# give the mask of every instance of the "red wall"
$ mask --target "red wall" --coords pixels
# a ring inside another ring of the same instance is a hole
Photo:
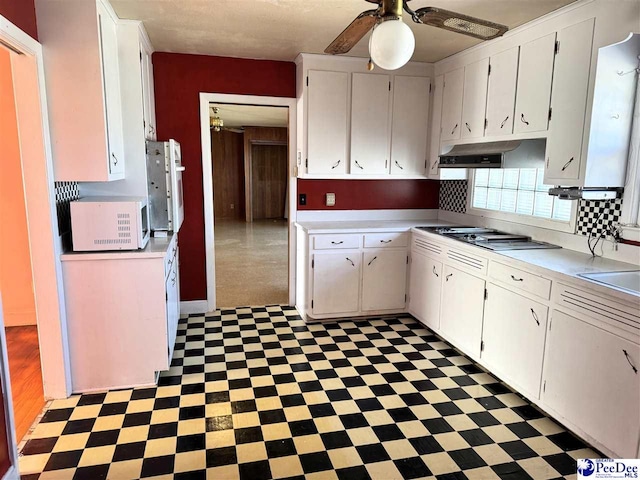
[[[295,63],[221,57],[164,53],[153,54],[157,130],[159,140],[173,138],[181,142],[183,162],[187,169],[183,177],[184,187],[185,219],[180,231],[181,265],[181,298],[186,301],[206,299],[206,275],[201,148],[199,106],[199,96],[200,92],[270,96],[296,98]],[[307,204],[299,209],[414,209],[438,207],[438,182],[422,180],[309,180],[299,179],[298,184],[299,193],[307,193]],[[324,207],[324,195],[328,191],[336,194],[336,207]]]
[[[373,209],[438,209],[439,182],[430,180],[320,180],[298,179],[298,210],[350,210]],[[328,208],[325,203],[325,193],[336,193],[336,205]],[[306,205],[302,206],[299,202],[299,194],[306,194]]]
[[[0,0],[0,14],[32,37],[37,40],[37,36],[36,15],[35,11],[34,0]]]
[[[181,143],[183,160],[186,170],[183,176],[184,190],[185,218],[180,231],[181,293],[182,301],[206,299],[206,278],[202,170],[199,106],[200,92],[285,97],[296,98],[295,64],[290,62],[267,61],[208,56],[165,53],[155,53],[153,57],[155,86],[156,118],[158,138],[163,140],[174,138]]]

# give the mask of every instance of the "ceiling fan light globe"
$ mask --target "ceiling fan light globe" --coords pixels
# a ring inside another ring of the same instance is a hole
[[[370,56],[374,63],[381,68],[387,70],[395,70],[405,65],[411,58],[414,52],[415,46],[415,38],[410,27],[400,20],[387,20],[376,26],[371,35],[369,45]]]

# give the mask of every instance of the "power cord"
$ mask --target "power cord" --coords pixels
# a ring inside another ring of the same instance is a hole
[[[595,221],[587,239],[587,244],[593,258],[603,255],[598,255],[595,253],[598,243],[604,238],[611,233],[611,221],[608,226],[603,226],[602,231],[599,236],[596,237],[594,234],[599,224],[601,219],[606,212],[610,212],[611,206],[611,202],[609,199],[606,203],[604,208]],[[595,242],[592,241],[595,237]]]

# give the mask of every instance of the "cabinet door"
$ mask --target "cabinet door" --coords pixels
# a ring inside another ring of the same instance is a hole
[[[441,309],[440,322],[440,331],[449,338],[454,346],[459,348],[466,353],[477,358],[479,358],[483,316],[485,281],[449,266],[445,264],[443,272],[444,277],[441,304],[446,307]]]
[[[439,162],[441,131],[442,112],[444,87],[444,76],[440,75],[435,78],[434,86],[432,118],[431,118],[429,151],[428,168],[428,175],[431,177],[437,177],[439,170],[438,166]]]
[[[514,133],[524,133],[542,131],[546,131],[548,127],[548,121],[552,82],[556,34],[554,33],[520,46],[520,53],[516,99],[516,115],[514,129]]]
[[[640,426],[640,375],[632,368],[640,369],[640,347],[636,344],[556,310],[552,315],[545,356],[543,400],[546,405],[614,452],[618,458],[632,458],[637,452],[638,433]]]
[[[166,280],[166,303],[168,355],[170,366],[175,344],[179,318],[179,285],[178,276],[177,255],[173,261],[171,270]]]
[[[426,325],[435,331],[438,331],[440,326],[440,299],[442,287],[442,263],[425,256],[413,252],[411,260],[410,275],[409,298],[409,311],[417,318]]]
[[[464,74],[463,98],[462,117],[462,130],[461,134],[462,138],[475,138],[484,136],[485,116],[487,93],[489,59],[487,58],[464,67]]]
[[[312,297],[312,313],[319,315],[357,312],[359,305],[360,268],[361,260],[361,255],[359,251],[345,251],[338,253],[314,253],[312,267],[313,282]]]
[[[143,110],[145,133],[145,139],[155,141],[157,137],[155,122],[155,107],[154,94],[153,73],[152,56],[145,46],[141,45],[141,65],[142,81],[143,103]]]
[[[424,77],[396,76],[394,80],[391,149],[391,174],[400,175],[426,175],[426,170],[425,164],[427,156],[426,147],[427,149],[430,78]]]
[[[553,185],[561,184],[560,179],[578,180],[580,172],[580,166],[591,60],[594,20],[593,18],[558,31],[559,48],[555,61],[551,104],[552,112],[547,143],[547,163],[545,171],[545,183],[554,179]]]
[[[406,292],[407,254],[406,250],[374,250],[365,252],[363,256],[363,276],[362,311],[389,310],[403,310],[405,306]]]
[[[386,75],[378,75],[354,73],[352,81],[351,139],[351,174],[374,174],[389,173],[389,117],[390,77]]]
[[[118,51],[116,24],[107,12],[101,2],[97,2],[97,9],[99,25],[100,45],[104,93],[106,125],[107,131],[109,163],[109,171],[111,175],[120,175],[124,173],[124,153],[123,124],[120,85]]]
[[[487,103],[487,126],[485,132],[485,136],[506,135],[513,133],[517,78],[518,70],[519,47],[515,47],[493,56],[490,59],[490,70]]]
[[[308,101],[307,140],[307,156],[308,164],[307,173],[312,174],[342,174],[347,173],[347,134],[348,86],[349,74],[341,72],[319,71],[309,70],[308,75],[307,97]]]
[[[481,357],[492,371],[530,398],[539,398],[548,308],[539,303],[495,285],[488,284],[482,336],[483,346]]]
[[[456,70],[446,73],[444,77],[444,86],[441,130],[441,142],[458,139],[460,136],[464,82],[464,67]]]

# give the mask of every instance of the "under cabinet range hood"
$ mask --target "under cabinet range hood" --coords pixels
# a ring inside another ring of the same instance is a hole
[[[569,180],[549,190],[549,194],[565,199],[605,200],[618,198],[623,191],[627,180],[627,166],[630,150],[634,135],[640,135],[640,99],[638,78],[640,71],[640,33],[631,33],[621,42],[599,48],[598,52],[593,99],[590,120],[585,123],[589,128],[588,140],[583,143],[582,159],[586,164],[579,181]],[[634,126],[634,108],[637,112]]]
[[[469,144],[455,145],[447,152],[440,155],[439,168],[543,168],[546,145],[546,139],[532,139],[530,140],[518,140]]]

